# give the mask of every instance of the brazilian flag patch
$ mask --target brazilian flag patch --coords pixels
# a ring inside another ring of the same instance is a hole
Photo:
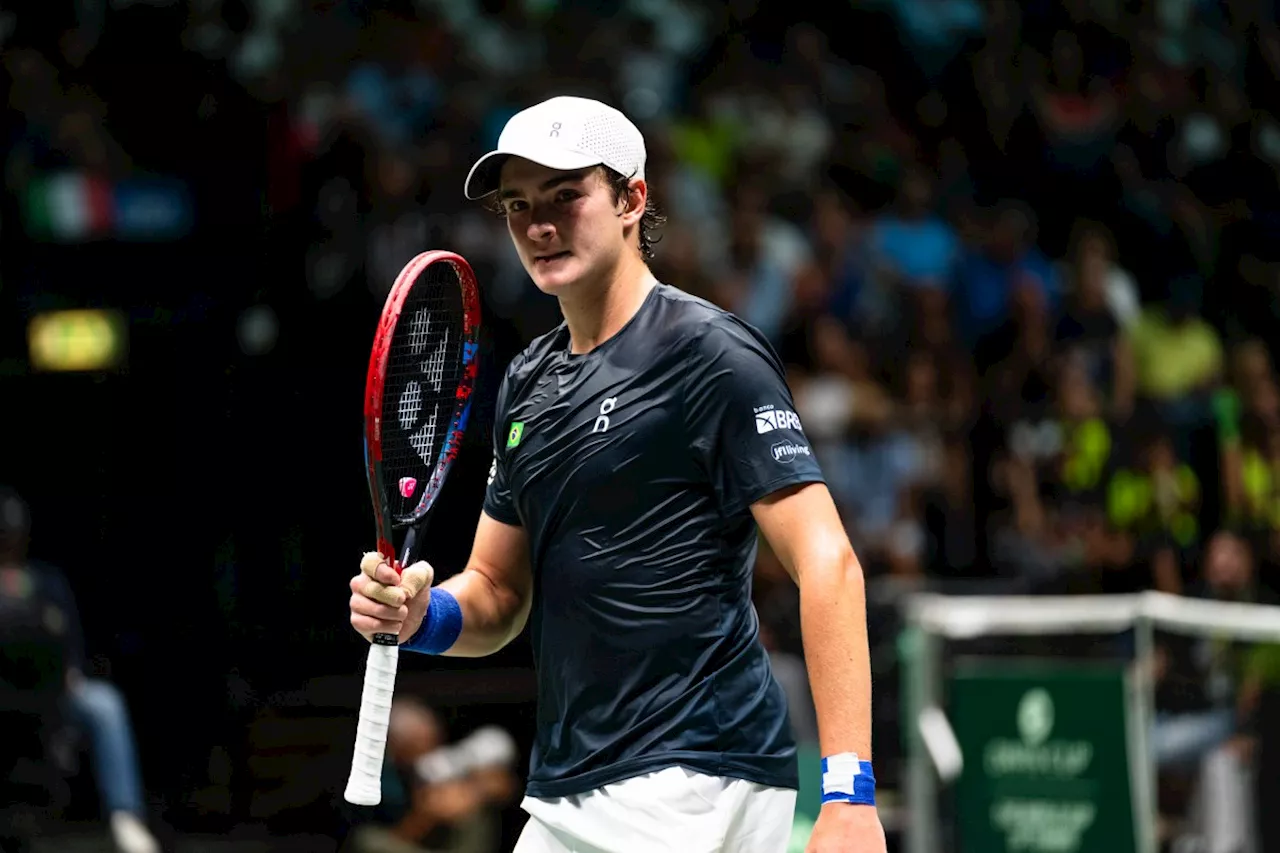
[[[524,426],[523,422],[512,422],[505,447],[509,449],[516,447],[520,442],[522,437]]]

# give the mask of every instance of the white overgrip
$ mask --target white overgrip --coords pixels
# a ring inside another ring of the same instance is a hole
[[[399,646],[370,644],[363,687],[351,770],[344,798],[353,805],[372,806],[381,802],[381,782],[389,721],[395,685],[399,655]]]

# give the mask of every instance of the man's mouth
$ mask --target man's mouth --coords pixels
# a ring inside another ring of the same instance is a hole
[[[568,257],[570,253],[566,250],[561,252],[536,256],[534,261],[538,264],[548,264],[560,259]]]

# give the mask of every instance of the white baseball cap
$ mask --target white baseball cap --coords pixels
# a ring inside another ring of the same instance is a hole
[[[478,199],[498,190],[501,166],[509,156],[518,156],[552,169],[568,171],[602,164],[629,178],[644,178],[646,151],[642,135],[636,126],[620,111],[596,100],[570,96],[557,96],[525,109],[508,120],[499,138],[496,149],[480,158],[471,169],[463,189],[468,199]]]

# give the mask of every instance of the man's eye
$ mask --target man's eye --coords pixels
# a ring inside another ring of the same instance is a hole
[[[509,200],[506,204],[506,209],[508,213],[514,213],[526,209],[527,203],[522,200]]]
[[[573,190],[562,190],[557,195],[557,201],[561,203],[567,203],[572,201],[579,197],[579,194]]]

